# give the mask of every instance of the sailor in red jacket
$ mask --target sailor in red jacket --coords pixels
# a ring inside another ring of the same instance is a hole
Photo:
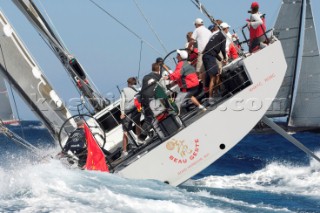
[[[259,11],[259,6],[258,2],[253,2],[251,5],[251,10],[247,12],[251,13],[250,20],[247,20],[247,26],[249,27],[250,35],[250,47],[249,51],[252,52],[257,48],[264,47],[263,42],[266,41],[266,37],[264,36],[266,29],[265,19],[261,13]]]
[[[199,81],[195,68],[187,61],[188,57],[188,55],[187,51],[183,50],[177,50],[177,55],[178,63],[175,69],[175,71],[168,76],[164,78],[167,79],[173,80],[177,82],[180,88],[180,91],[186,96],[182,99],[185,100],[189,98],[190,98],[193,104],[195,104],[200,110],[204,111],[207,109],[202,105],[201,105],[194,95],[198,92]],[[182,103],[184,102],[183,100]]]

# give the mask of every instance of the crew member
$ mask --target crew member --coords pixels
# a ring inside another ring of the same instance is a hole
[[[264,35],[266,31],[266,27],[265,20],[263,16],[259,11],[259,6],[258,2],[253,2],[251,5],[251,10],[247,12],[251,13],[250,19],[247,19],[247,26],[249,27],[250,35],[250,40],[249,51],[252,52],[256,49],[258,48],[262,48],[267,45],[263,44],[267,39],[265,35]]]
[[[77,123],[77,129],[71,133],[64,147],[63,146],[62,154],[66,155],[70,155],[71,154],[75,156],[79,159],[78,162],[78,166],[82,168],[86,163],[87,155],[87,145],[84,128],[84,124],[85,124],[84,120],[79,120]]]
[[[154,99],[155,95],[154,91],[158,81],[161,79],[160,70],[160,65],[157,63],[153,63],[152,66],[152,72],[144,76],[142,83],[142,86],[140,94],[141,96],[141,101],[144,112],[144,122],[142,126],[142,130],[143,130],[138,139],[143,141],[147,136],[147,133],[149,130],[151,126],[153,118],[153,113],[151,109],[150,108],[150,101]]]
[[[187,62],[188,56],[188,52],[185,50],[177,50],[177,55],[178,63],[174,72],[167,77],[164,78],[170,78],[170,80],[176,80],[178,84],[182,93],[187,93],[184,99],[190,99],[194,105],[195,104],[201,111],[206,111],[206,108],[202,105],[199,102],[195,96],[198,90],[199,82],[198,76],[197,76],[195,68]]]
[[[135,132],[138,137],[139,137],[141,131],[140,122],[141,114],[137,109],[134,104],[135,95],[138,93],[138,89],[135,87],[137,83],[136,78],[132,77],[129,77],[127,81],[128,86],[124,88],[121,92],[120,109],[121,113],[120,117],[122,122],[123,130],[123,149],[122,156],[126,156],[128,153],[127,154],[128,137],[128,133],[132,128],[133,124],[135,124],[136,128],[135,127],[136,132]],[[139,144],[140,142],[138,139],[137,143]]]

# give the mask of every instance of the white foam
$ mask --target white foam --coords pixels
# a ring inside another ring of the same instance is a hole
[[[0,168],[0,187],[0,212],[5,211],[40,212],[46,211],[63,212],[136,212],[190,212],[194,213],[223,212],[222,209],[209,207],[200,200],[191,195],[184,190],[155,181],[139,180],[128,180],[115,175],[99,172],[74,170],[68,169],[62,165],[60,161],[52,159],[45,163],[37,164],[19,164],[13,169],[6,169]]]
[[[320,163],[312,159],[309,166],[297,166],[289,163],[277,162],[272,162],[262,169],[249,174],[241,174],[230,176],[210,176],[188,183],[191,184],[215,188],[228,188],[245,190],[262,191],[277,193],[281,193],[296,194],[319,197],[320,195]],[[319,151],[316,155],[320,156]]]

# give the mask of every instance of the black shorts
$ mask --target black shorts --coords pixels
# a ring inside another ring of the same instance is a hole
[[[219,70],[218,65],[216,59],[216,57],[208,54],[204,54],[203,57],[203,62],[206,73],[210,76],[214,75],[215,76],[217,75]]]
[[[198,86],[194,86],[196,87],[188,88],[187,91],[187,96],[186,94],[185,99],[187,99],[191,98],[191,97],[196,95],[198,91]]]
[[[132,130],[133,124],[138,124],[136,123],[140,124],[141,113],[139,112],[135,109],[128,114],[125,115],[127,116],[123,119],[121,121],[123,129],[123,131],[128,131]]]

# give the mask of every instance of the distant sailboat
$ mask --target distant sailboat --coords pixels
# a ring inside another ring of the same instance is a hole
[[[19,120],[15,119],[14,115],[10,102],[10,100],[5,82],[5,80],[0,75],[0,117],[3,123],[6,124],[17,124]]]
[[[320,103],[320,61],[319,50],[311,6],[311,0],[284,0],[280,9],[278,17],[274,28],[274,34],[282,43],[288,67],[286,73],[283,83],[272,106],[267,113],[267,117],[277,117],[288,116],[287,123],[288,127],[299,128],[316,128],[320,127],[320,115],[319,111]]]

